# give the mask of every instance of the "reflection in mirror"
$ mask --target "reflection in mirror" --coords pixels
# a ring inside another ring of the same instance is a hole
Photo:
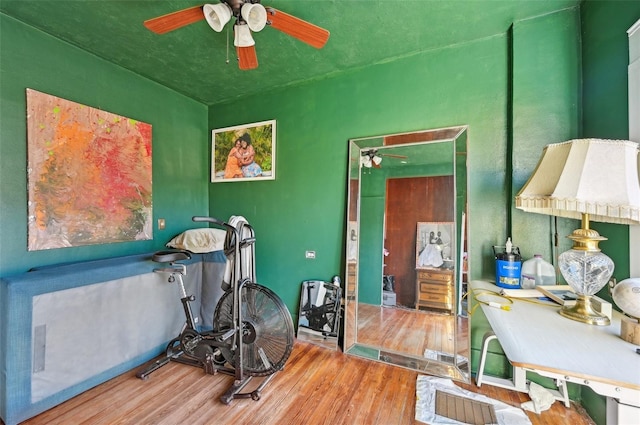
[[[464,300],[467,267],[465,251],[468,244],[466,227],[467,171],[466,166],[467,126],[447,128],[349,140],[349,181],[346,244],[346,261],[344,351],[349,354],[385,362],[431,374],[469,382],[469,332]]]
[[[332,282],[325,282],[318,280],[310,280],[302,282],[301,292],[299,318],[297,336],[298,339],[333,349],[337,349],[340,319],[341,297],[341,290],[339,282],[339,278],[335,277]]]

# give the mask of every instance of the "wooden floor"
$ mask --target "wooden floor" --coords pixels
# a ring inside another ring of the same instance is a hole
[[[235,400],[229,405],[224,405],[218,400],[232,382],[231,376],[221,374],[207,375],[200,369],[173,362],[155,372],[145,381],[135,378],[135,370],[119,376],[23,423],[28,425],[51,424],[139,424],[167,425],[232,424],[237,425],[252,424],[377,424],[381,425],[404,424],[421,424],[415,419],[415,400],[416,372],[351,356],[298,340],[284,370],[278,374],[265,389],[260,400],[242,399]],[[534,425],[592,425],[591,419],[579,412],[574,404],[570,410],[557,401],[551,408],[540,415],[527,412]],[[479,389],[472,385],[459,385],[515,406],[529,399],[527,395],[485,385]]]

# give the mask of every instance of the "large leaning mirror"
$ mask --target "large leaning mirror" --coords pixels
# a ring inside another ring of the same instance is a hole
[[[349,180],[346,243],[346,259],[344,351],[348,354],[393,364],[428,374],[469,382],[469,334],[465,300],[467,268],[465,249],[468,245],[466,226],[467,184],[467,126],[454,127],[349,140]]]

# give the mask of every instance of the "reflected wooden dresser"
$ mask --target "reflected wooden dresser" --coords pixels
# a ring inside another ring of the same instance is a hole
[[[434,309],[445,310],[451,313],[453,309],[454,297],[453,270],[428,268],[418,268],[416,271],[416,299],[415,308],[420,309],[421,307]]]

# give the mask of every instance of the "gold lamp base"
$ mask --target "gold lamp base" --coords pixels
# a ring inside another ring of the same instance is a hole
[[[606,316],[593,309],[591,302],[591,296],[585,295],[578,295],[576,303],[571,306],[565,306],[558,312],[562,316],[573,320],[593,325],[605,326],[610,325],[610,319]]]

